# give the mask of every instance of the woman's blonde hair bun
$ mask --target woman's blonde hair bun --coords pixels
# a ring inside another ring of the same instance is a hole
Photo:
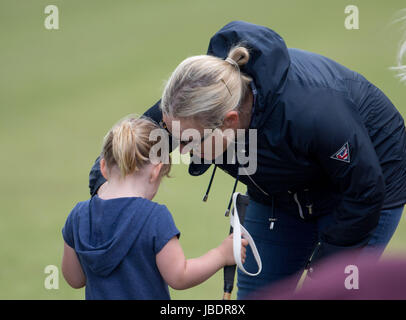
[[[226,61],[232,60],[233,61],[240,67],[241,67],[248,63],[250,56],[248,49],[244,47],[240,46],[235,46],[237,47],[232,48],[229,53],[227,59],[226,57]]]

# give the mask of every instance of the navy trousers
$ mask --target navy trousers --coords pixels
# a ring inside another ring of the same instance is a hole
[[[296,274],[299,281],[301,270],[304,270],[305,265],[315,246],[323,229],[333,222],[333,215],[327,215],[311,221],[306,221],[285,213],[276,211],[277,221],[271,231],[269,219],[271,211],[270,207],[251,200],[247,208],[244,225],[254,239],[262,261],[262,271],[256,278],[243,274],[239,269],[237,285],[238,289],[237,299],[243,299],[247,296],[263,286],[270,285],[286,277]],[[403,206],[392,209],[382,210],[380,220],[369,241],[367,246],[362,249],[361,254],[376,254],[378,259],[388,244],[398,225],[403,211]],[[253,272],[257,270],[256,262],[248,246],[246,261],[244,265],[247,271]]]

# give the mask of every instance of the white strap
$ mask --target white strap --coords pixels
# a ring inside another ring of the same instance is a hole
[[[254,241],[247,230],[240,224],[237,208],[236,201],[237,203],[237,198],[240,193],[236,191],[233,195],[233,210],[231,210],[230,219],[230,223],[233,228],[233,248],[234,258],[239,269],[246,274],[250,276],[257,276],[261,272],[262,268],[262,262]],[[251,273],[247,272],[243,266],[241,259],[241,236],[246,239],[251,247],[254,257],[258,266],[258,271],[255,273]]]

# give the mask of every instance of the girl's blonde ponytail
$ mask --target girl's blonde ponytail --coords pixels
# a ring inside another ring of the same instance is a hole
[[[164,130],[151,121],[145,118],[126,118],[113,127],[106,136],[104,140],[103,147],[102,156],[106,161],[108,167],[117,166],[120,170],[122,177],[140,170],[145,165],[150,162],[149,156],[151,149],[156,142],[150,140],[150,135],[153,130]],[[170,170],[170,163],[164,165],[160,175],[168,175]]]
[[[136,127],[133,120],[127,120],[123,122],[113,130],[113,139],[112,143],[113,155],[121,172],[122,176],[139,170],[148,159],[148,141],[143,140],[141,128]]]

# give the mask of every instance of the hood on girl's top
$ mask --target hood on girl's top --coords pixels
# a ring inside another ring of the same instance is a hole
[[[82,264],[88,266],[91,271],[100,276],[107,276],[120,264],[136,241],[139,234],[154,208],[157,204],[146,199],[133,197],[104,200],[100,198],[97,195],[88,200],[78,203],[71,213],[64,228],[64,235],[67,239],[71,238],[68,244],[73,244],[75,250]]]

